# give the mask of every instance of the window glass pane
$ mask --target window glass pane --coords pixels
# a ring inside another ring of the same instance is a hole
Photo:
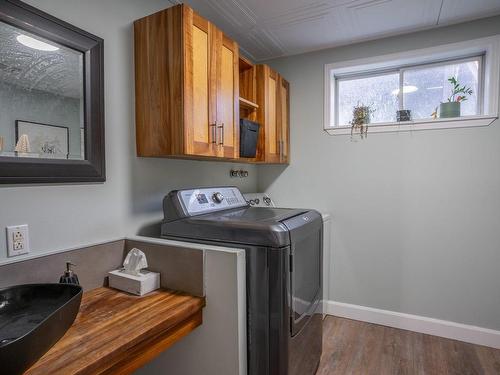
[[[395,121],[396,113],[398,109],[398,97],[392,93],[399,88],[399,73],[395,72],[381,75],[348,79],[339,79],[338,84],[338,125],[348,125],[352,118],[353,108],[359,104],[371,106],[375,111],[371,116],[371,123],[384,122],[390,122]]]
[[[462,87],[464,85],[473,89],[473,94],[465,101],[461,105],[461,116],[475,115],[480,113],[477,103],[477,99],[479,75],[479,61],[474,61],[458,63],[415,69],[405,70],[403,76],[404,85],[403,94],[404,98],[403,101],[405,109],[411,109],[413,119],[431,118],[431,115],[441,102],[447,102],[452,90],[452,86],[448,80],[451,77],[455,77]]]

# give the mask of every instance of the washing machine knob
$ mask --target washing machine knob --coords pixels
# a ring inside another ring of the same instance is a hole
[[[217,192],[213,194],[212,199],[214,202],[220,204],[224,199],[224,195],[219,192]]]

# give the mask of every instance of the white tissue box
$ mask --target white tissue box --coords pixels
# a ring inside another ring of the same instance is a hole
[[[125,273],[123,269],[115,270],[108,273],[109,277],[109,286],[129,293],[141,296],[157,289],[160,288],[160,274],[158,273],[145,270],[141,270],[138,276]]]

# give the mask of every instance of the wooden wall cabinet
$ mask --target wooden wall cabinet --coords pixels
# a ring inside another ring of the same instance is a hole
[[[138,156],[196,158],[223,158],[231,159],[239,157],[239,49],[237,44],[226,36],[214,25],[200,16],[186,5],[177,5],[134,22],[135,40],[136,118],[136,140]]]
[[[238,45],[222,33],[217,27],[185,5],[178,5],[135,21],[136,139],[138,156],[187,158],[200,159],[206,158],[261,163],[289,163],[289,83],[267,65],[255,65],[239,55]],[[256,158],[248,159],[239,157],[239,118],[247,118],[261,124]]]
[[[266,163],[281,164],[289,164],[289,83],[267,65],[257,65],[256,70],[257,104],[257,120],[261,125],[261,129],[259,139],[261,153],[257,155],[257,159]]]

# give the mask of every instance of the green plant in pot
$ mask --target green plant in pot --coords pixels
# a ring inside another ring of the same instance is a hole
[[[371,114],[376,111],[369,106],[358,103],[353,109],[353,117],[350,122],[351,128],[351,140],[355,131],[359,131],[360,137],[363,138],[367,136],[368,126],[371,120]]]
[[[473,91],[471,88],[464,85],[462,87],[455,77],[448,78],[448,80],[452,86],[452,92],[450,96],[447,101],[440,104],[440,118],[449,118],[460,117],[461,113],[461,103],[469,98],[466,97],[472,95]]]

